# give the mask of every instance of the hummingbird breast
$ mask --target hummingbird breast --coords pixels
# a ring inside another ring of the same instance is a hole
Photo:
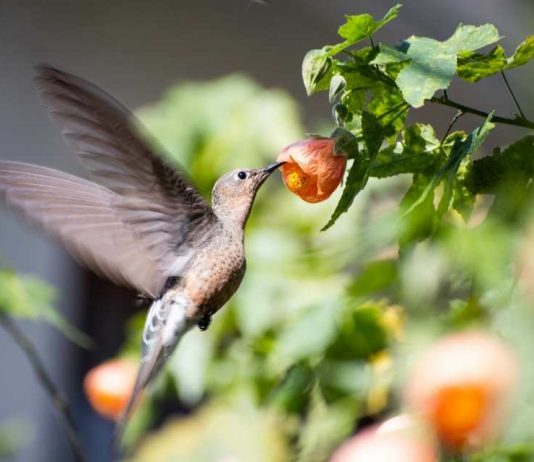
[[[216,239],[211,239],[204,245],[196,251],[187,268],[180,282],[180,289],[192,303],[188,315],[191,319],[200,319],[206,316],[211,316],[227,302],[240,286],[246,270],[246,261],[242,236],[228,232],[224,232],[217,235]]]

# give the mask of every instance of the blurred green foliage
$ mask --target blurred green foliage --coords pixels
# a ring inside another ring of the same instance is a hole
[[[61,331],[67,338],[81,346],[86,348],[91,345],[91,339],[86,335],[71,325],[54,309],[52,305],[55,299],[55,292],[53,288],[37,279],[29,276],[24,276],[18,275],[10,269],[0,267],[0,316],[4,315],[23,320],[43,321],[49,323]]]
[[[534,456],[534,365],[530,359],[534,350],[534,273],[528,266],[534,259],[534,227],[532,221],[533,136],[527,136],[506,147],[486,149],[487,135],[501,123],[533,128],[534,124],[521,114],[507,119],[453,102],[445,92],[439,97],[435,92],[447,89],[455,75],[469,83],[525,64],[534,57],[534,38],[528,37],[508,59],[500,44],[486,53],[480,50],[500,40],[496,27],[462,25],[445,41],[413,36],[394,46],[375,42],[372,36],[399,14],[399,4],[378,21],[366,14],[349,16],[339,30],[341,43],[310,51],[303,60],[303,81],[308,94],[328,90],[336,125],[352,134],[354,141],[343,147],[351,163],[342,191],[325,203],[309,205],[290,195],[274,177],[260,191],[245,234],[249,270],[240,289],[227,306],[216,315],[208,332],[189,332],[133,420],[126,440],[133,450],[130,461],[161,460],[206,462],[275,461],[325,462],[336,447],[364,423],[399,411],[400,394],[415,357],[441,334],[473,326],[497,332],[515,347],[522,373],[513,416],[498,444],[464,458],[473,461],[530,461]],[[280,149],[304,135],[295,101],[281,91],[263,89],[246,77],[235,75],[204,83],[182,83],[169,90],[158,103],[142,108],[137,115],[173,164],[184,166],[206,197],[217,176],[235,167],[258,167],[273,161]],[[3,270],[0,274],[0,310],[19,316],[41,317],[58,324],[49,309],[50,295],[44,287]],[[447,132],[440,135],[426,122],[406,123],[409,110],[427,104],[441,104],[481,116],[479,127],[469,133],[453,130],[454,118]],[[177,401],[191,411],[185,416],[170,419],[153,433],[146,433],[157,420],[161,399]],[[123,353],[139,355],[143,313],[131,320]]]
[[[427,123],[405,124],[409,109],[429,102],[450,103],[449,99],[434,100],[436,90],[446,89],[456,74],[470,83],[482,77],[481,60],[497,72],[524,64],[534,56],[529,37],[503,65],[498,50],[483,55],[478,50],[499,40],[495,26],[461,26],[444,42],[414,36],[397,46],[381,44],[353,48],[396,17],[399,5],[378,21],[367,15],[349,16],[339,31],[342,43],[309,52],[303,62],[303,81],[309,94],[328,89],[336,123],[353,134],[356,142],[343,147],[352,163],[342,192],[325,204],[305,205],[272,180],[259,193],[247,230],[248,273],[239,291],[226,308],[217,314],[208,332],[193,331],[186,337],[144,407],[155,409],[154,400],[175,396],[193,412],[176,423],[171,418],[155,435],[144,438],[134,460],[154,460],[160,454],[170,460],[269,460],[326,461],[334,448],[357,428],[362,419],[373,419],[398,409],[396,402],[413,358],[438,335],[475,325],[498,332],[516,346],[523,376],[513,421],[500,444],[468,457],[474,460],[525,460],[532,455],[534,416],[532,405],[533,391],[526,385],[534,379],[534,367],[527,358],[533,347],[534,312],[518,283],[519,254],[528,235],[526,224],[530,219],[533,137],[527,137],[476,161],[472,155],[483,153],[486,136],[503,119],[488,113],[471,133],[449,130],[441,136]],[[166,149],[170,160],[186,167],[206,196],[217,176],[237,166],[256,167],[272,161],[281,148],[304,135],[294,102],[282,92],[262,89],[243,76],[232,76],[206,83],[183,83],[172,89],[158,103],[138,111],[142,122]],[[231,416],[237,410],[253,429],[266,424],[262,441],[249,446],[239,418],[233,424]],[[142,324],[141,317],[132,321],[126,352],[135,351]],[[227,423],[212,427],[211,418]],[[532,123],[517,116],[519,126]],[[339,204],[328,221],[334,200]],[[239,411],[244,402],[249,411]]]

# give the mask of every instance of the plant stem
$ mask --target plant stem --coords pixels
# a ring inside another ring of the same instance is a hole
[[[442,144],[450,133],[453,127],[458,120],[458,119],[464,115],[465,115],[465,112],[461,110],[459,110],[452,119],[449,125],[445,134],[442,139],[441,144]]]
[[[485,118],[489,117],[489,113],[467,106],[461,104],[451,100],[444,96],[439,97],[434,97],[429,100],[431,103],[440,104],[446,106],[455,108],[463,112],[479,116]],[[517,117],[512,119],[499,116],[492,116],[492,122],[526,128],[534,129],[534,122],[531,121],[525,118]]]
[[[526,119],[525,115],[521,108],[517,99],[511,87],[504,71],[501,71],[501,75],[512,98],[520,114],[523,119]]]
[[[60,421],[66,433],[69,444],[76,462],[84,462],[85,458],[82,451],[80,442],[76,432],[74,423],[68,403],[50,377],[34,346],[25,334],[4,314],[0,314],[0,323],[26,355],[41,385],[48,395],[60,418]]]

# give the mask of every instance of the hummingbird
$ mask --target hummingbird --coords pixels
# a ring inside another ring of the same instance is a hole
[[[185,333],[197,325],[203,331],[209,326],[211,318],[239,288],[245,273],[244,229],[258,190],[266,180],[284,162],[278,162],[258,169],[238,169],[222,175],[214,185],[210,205],[193,185],[182,169],[173,167],[151,149],[141,135],[140,126],[132,114],[113,97],[86,80],[49,66],[39,66],[34,80],[52,121],[61,131],[67,143],[78,156],[94,182],[53,169],[19,162],[0,160],[0,193],[8,204],[58,240],[80,263],[117,284],[132,288],[151,301],[143,331],[141,360],[134,389],[117,427],[117,435],[121,433],[141,392],[158,373]]]

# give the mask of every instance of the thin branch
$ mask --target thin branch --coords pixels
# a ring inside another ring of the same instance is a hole
[[[22,331],[4,314],[0,314],[0,323],[11,336],[17,345],[22,349],[30,363],[41,385],[48,395],[60,418],[60,421],[66,433],[69,444],[76,462],[84,462],[85,458],[82,451],[80,442],[76,432],[74,422],[67,401],[53,382],[48,373],[34,346]]]
[[[523,119],[526,119],[526,117],[520,106],[520,105],[512,89],[504,71],[500,71],[501,75],[512,98],[520,114]]]
[[[434,97],[429,100],[432,104],[433,103],[455,108],[464,112],[486,118],[490,115],[489,113],[455,102],[443,96],[439,97]],[[534,129],[534,122],[524,118],[517,117],[513,119],[499,116],[492,116],[492,122],[526,128]]]
[[[464,114],[465,116],[465,112],[461,110],[459,110],[452,119],[447,129],[445,134],[442,139],[440,144],[442,144],[450,133],[453,127],[460,117],[461,118]]]

